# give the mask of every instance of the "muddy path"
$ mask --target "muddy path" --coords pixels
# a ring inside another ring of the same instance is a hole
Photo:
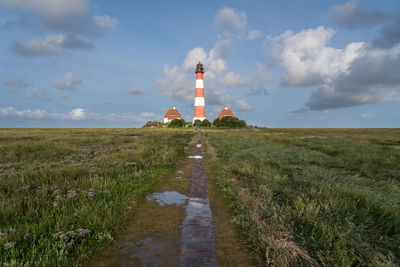
[[[189,199],[186,211],[186,217],[183,222],[182,239],[182,249],[180,266],[219,266],[216,250],[214,228],[213,219],[208,196],[208,191],[206,174],[205,169],[205,161],[202,152],[202,141],[201,143],[200,133],[197,138],[196,148],[192,157],[194,160],[190,185]]]
[[[132,213],[125,229],[108,245],[93,256],[84,266],[179,266],[181,249],[181,242],[182,222],[186,215],[186,208],[189,190],[189,182],[191,177],[192,159],[185,159],[169,176],[160,179],[144,199],[132,206]],[[192,152],[194,145],[193,142],[188,148],[188,153]]]
[[[168,176],[160,180],[142,201],[132,206],[132,215],[127,224],[127,228],[122,231],[111,243],[92,256],[85,266],[233,266],[252,266],[248,256],[233,228],[229,221],[229,208],[218,191],[217,184],[211,179],[210,188],[212,204],[208,197],[207,176],[213,175],[207,166],[206,159],[202,153],[203,146],[201,142],[200,136],[196,136],[187,149],[187,154],[193,156],[187,158]]]

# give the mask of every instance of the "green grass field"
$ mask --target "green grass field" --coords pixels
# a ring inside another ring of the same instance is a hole
[[[157,179],[173,168],[178,160],[185,156],[184,149],[195,133],[186,131],[166,130],[120,129],[0,129],[0,265],[21,266],[66,266],[85,261],[88,256],[113,238],[117,232],[124,228],[130,210],[136,202]]]
[[[259,265],[396,266],[400,264],[400,129],[257,129],[253,130],[202,130],[201,134],[209,157],[207,162],[217,179],[221,192],[230,202],[232,213],[231,221],[239,230],[249,249],[248,253],[257,259]],[[167,129],[0,129],[0,265],[19,266],[61,266],[85,263],[87,258],[110,241],[126,227],[127,218],[135,216],[131,208],[143,203],[143,197],[156,182],[160,182],[186,154],[184,149],[195,134],[195,130]]]
[[[257,254],[260,265],[285,265],[390,266],[400,266],[400,129],[273,129],[254,132],[248,131],[210,131],[204,133],[212,158],[212,164],[217,174],[219,183],[225,195],[231,199],[233,215],[232,222],[238,226],[251,249]]]

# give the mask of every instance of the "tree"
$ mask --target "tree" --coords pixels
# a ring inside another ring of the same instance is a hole
[[[169,128],[177,128],[184,127],[185,125],[185,121],[182,119],[173,119],[168,125]]]
[[[222,118],[218,118],[213,121],[213,125],[217,127],[224,128],[242,128],[246,127],[246,122],[243,120],[239,120],[239,119],[235,117],[226,116]]]
[[[195,126],[193,127],[200,127],[201,121],[202,120],[195,120],[193,125]]]
[[[204,128],[209,127],[211,127],[211,122],[209,120],[205,119],[202,121],[201,120],[200,127]]]
[[[197,120],[194,122],[194,126],[196,127],[203,128],[211,127],[211,122],[209,120],[205,119],[203,121],[199,120]]]

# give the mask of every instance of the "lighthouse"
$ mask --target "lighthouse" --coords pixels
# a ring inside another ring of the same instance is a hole
[[[198,120],[202,121],[206,119],[205,107],[204,88],[203,75],[204,71],[203,69],[203,65],[199,62],[197,65],[195,73],[196,73],[196,82],[195,95],[194,108],[194,112],[193,123],[197,120]]]

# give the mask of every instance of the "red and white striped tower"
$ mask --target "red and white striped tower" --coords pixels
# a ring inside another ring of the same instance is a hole
[[[203,72],[204,74],[203,66],[200,62],[197,64],[196,73],[196,86],[195,93],[194,112],[193,123],[197,120],[198,120],[202,121],[206,119],[205,104],[204,91]]]

